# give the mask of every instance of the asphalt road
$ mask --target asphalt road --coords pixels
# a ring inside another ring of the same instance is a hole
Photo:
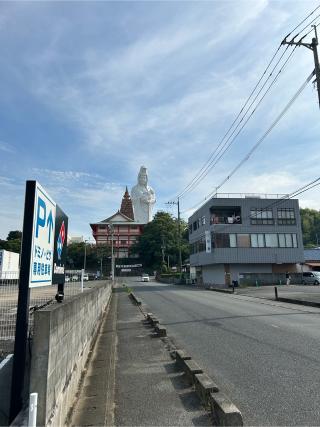
[[[190,354],[218,384],[223,392],[229,396],[242,412],[245,425],[320,425],[320,388],[319,384],[320,372],[320,327],[320,309],[293,305],[240,295],[229,295],[192,288],[160,284],[155,282],[141,283],[134,279],[128,279],[129,284],[166,327],[168,334],[180,348],[186,349]]]

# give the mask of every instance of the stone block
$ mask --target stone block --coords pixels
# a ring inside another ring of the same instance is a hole
[[[210,405],[210,393],[214,392],[218,392],[219,390],[217,386],[212,380],[209,376],[204,373],[200,374],[195,374],[194,379],[195,389],[201,401],[204,405],[204,406],[209,407]]]
[[[196,374],[204,373],[203,372],[203,371],[197,363],[191,359],[190,360],[184,359],[183,358],[182,365],[183,369],[187,376],[191,384],[194,384],[194,378]]]
[[[227,396],[220,392],[216,393],[210,393],[210,398],[209,396],[212,418],[215,425],[224,426],[243,426],[243,422],[242,415],[238,408],[230,401]]]

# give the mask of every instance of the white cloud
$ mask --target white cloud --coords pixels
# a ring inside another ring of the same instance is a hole
[[[7,153],[11,153],[11,154],[15,153],[15,150],[12,145],[9,144],[5,142],[0,140],[0,151],[2,151]]]

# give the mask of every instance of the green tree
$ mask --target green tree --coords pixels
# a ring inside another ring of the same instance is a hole
[[[18,230],[14,230],[16,231],[10,231],[7,237],[7,241],[16,240],[20,240],[21,242],[22,236],[22,232]]]
[[[320,245],[320,211],[312,209],[306,208],[304,209],[300,209],[301,220],[302,230],[303,236],[304,246],[309,248],[314,247]]]
[[[151,270],[158,269],[158,270],[163,269],[163,252],[164,254],[165,265],[169,254],[170,266],[177,266],[179,262],[178,228],[178,220],[168,213],[160,211],[155,214],[154,220],[144,226],[144,230],[137,243],[132,247],[131,251],[139,255],[144,267]],[[182,260],[184,261],[189,255],[188,235],[187,224],[182,219],[181,224],[181,244]]]
[[[100,269],[101,263],[101,259],[104,267],[109,263],[108,257],[110,257],[111,251],[110,247],[106,245],[95,245],[83,242],[81,243],[73,243],[68,245],[67,252],[67,267],[73,269],[82,269],[84,266],[84,257],[86,251],[86,270],[96,271]]]
[[[1,240],[0,238],[0,249],[4,249],[13,252],[20,253],[21,248],[22,232],[17,230],[13,231],[10,231],[8,235],[6,240]]]

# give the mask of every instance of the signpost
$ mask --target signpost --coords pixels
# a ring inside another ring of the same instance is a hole
[[[23,401],[24,383],[26,364],[29,311],[30,288],[52,285],[56,283],[63,288],[65,278],[64,274],[66,253],[68,218],[47,193],[37,181],[27,181],[26,184],[21,259],[15,339],[12,378],[10,413],[10,424],[22,408]]]

